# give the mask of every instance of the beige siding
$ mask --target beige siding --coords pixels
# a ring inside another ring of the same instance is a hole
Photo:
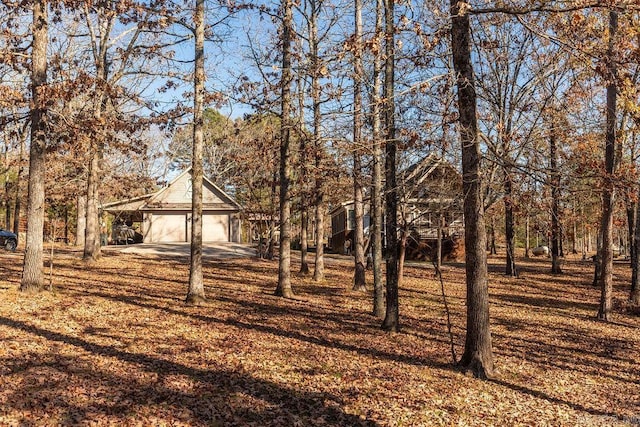
[[[174,182],[154,199],[153,203],[176,204],[191,204],[192,199],[191,174],[185,174]],[[223,200],[216,194],[216,190],[205,181],[203,188],[203,203],[223,203]]]

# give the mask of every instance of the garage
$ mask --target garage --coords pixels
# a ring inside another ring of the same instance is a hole
[[[150,241],[161,243],[172,242],[187,242],[187,216],[183,213],[157,213],[150,216],[150,231],[146,234],[150,234]]]
[[[229,215],[223,215],[205,214],[203,217],[203,242],[226,242],[230,241],[229,236]]]
[[[191,237],[191,217],[192,179],[191,170],[189,169],[181,174],[166,186],[155,193],[135,198],[103,205],[102,210],[114,215],[113,224],[124,224],[133,229],[137,235],[142,235],[142,241],[146,243],[155,243],[188,242]],[[203,242],[240,242],[241,238],[240,205],[206,177],[203,182]]]

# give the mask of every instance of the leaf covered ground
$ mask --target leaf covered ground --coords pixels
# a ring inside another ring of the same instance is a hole
[[[549,261],[540,259],[523,263],[521,279],[506,278],[501,274],[500,259],[492,259],[490,283],[492,331],[498,377],[486,382],[464,375],[453,367],[442,295],[431,268],[409,266],[400,291],[402,332],[385,334],[371,315],[371,295],[351,291],[351,269],[346,258],[329,260],[324,284],[294,276],[293,285],[299,300],[285,300],[272,296],[277,277],[277,261],[242,260],[206,261],[205,281],[208,303],[197,308],[184,305],[189,261],[108,251],[96,265],[87,268],[74,251],[60,250],[54,259],[53,291],[30,295],[17,292],[21,271],[20,254],[0,253],[3,275],[0,284],[0,425],[351,426],[515,425],[558,426],[640,425],[640,318],[625,308],[629,275],[629,265],[616,265],[616,321],[606,324],[595,320],[599,290],[591,286],[592,265],[566,260],[562,277],[548,274]],[[443,271],[458,358],[464,342],[464,266],[449,264]]]

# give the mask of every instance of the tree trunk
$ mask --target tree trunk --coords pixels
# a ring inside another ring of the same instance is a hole
[[[385,154],[385,172],[386,176],[385,189],[385,202],[387,249],[386,276],[386,314],[381,328],[390,331],[399,331],[399,316],[398,282],[399,274],[398,267],[397,205],[396,162],[395,117],[394,75],[395,71],[395,49],[394,0],[385,0],[384,4],[385,20],[385,34],[384,97],[384,112],[386,131]]]
[[[470,47],[470,27],[468,10],[463,9],[464,3],[454,0],[450,0],[452,21],[451,31],[453,63],[457,81],[460,134],[462,149],[463,190],[464,198],[465,246],[466,281],[467,289],[467,324],[464,354],[459,363],[463,369],[471,371],[477,377],[485,378],[493,376],[494,366],[489,317],[489,300],[487,279],[486,238],[480,169],[480,149],[477,131],[476,97]]]
[[[440,269],[442,265],[442,249],[443,231],[443,227],[444,219],[442,215],[443,214],[439,214],[438,221],[437,235],[436,252],[435,256],[436,266],[437,269]]]
[[[323,183],[316,183],[316,206],[315,210],[316,222],[316,247],[313,280],[317,282],[320,282],[324,280],[324,261],[325,223],[325,214],[326,208],[324,200],[324,194]],[[322,181],[322,178],[316,179]]]
[[[601,223],[602,235],[602,264],[600,281],[601,295],[598,313],[598,319],[606,321],[611,320],[612,302],[613,262],[613,253],[612,249],[613,239],[613,221],[615,194],[615,188],[613,184],[615,161],[616,129],[616,103],[617,99],[616,72],[614,57],[614,48],[619,16],[615,10],[609,10],[609,17],[608,66],[607,105],[606,118],[605,165],[606,175],[604,179],[602,203],[602,219]]]
[[[300,239],[301,249],[300,264],[301,262],[299,274],[305,276],[306,276],[310,273],[309,264],[307,259],[308,249],[308,228],[309,224],[308,211],[305,200],[304,202],[303,200],[301,208],[301,224]]]
[[[353,151],[354,160],[353,169],[354,207],[355,218],[354,241],[354,271],[353,290],[366,292],[364,229],[364,189],[362,171],[362,156],[361,149],[363,145],[362,136],[363,120],[362,97],[362,80],[364,75],[362,60],[362,5],[361,0],[355,0],[355,31],[354,62],[354,88]]]
[[[205,77],[204,60],[205,4],[205,0],[196,0],[196,7],[194,16],[195,26],[195,61],[194,84],[194,116],[192,158],[192,186],[191,236],[190,249],[190,264],[189,285],[185,303],[192,304],[199,304],[206,300],[203,281],[202,260],[202,247],[203,169],[204,125],[203,111],[204,107],[204,95],[205,91],[204,84]]]
[[[309,276],[310,270],[308,260],[309,215],[308,192],[308,162],[309,158],[308,151],[308,141],[307,134],[305,130],[304,109],[305,89],[303,81],[303,73],[298,73],[298,115],[299,119],[298,126],[298,133],[300,140],[299,150],[300,168],[299,180],[300,196],[300,219],[301,223],[300,234],[300,267],[299,274],[302,276]]]
[[[495,228],[495,220],[493,216],[491,218],[490,230],[491,228],[490,237],[491,237],[490,241],[489,250],[491,255],[497,255],[496,239]]]
[[[26,132],[22,132],[20,140],[19,161],[19,166],[16,180],[15,193],[14,210],[13,221],[13,232],[17,235],[19,240],[19,235],[21,208],[21,184],[23,176],[24,168],[23,158],[26,140]]]
[[[274,295],[290,298],[294,296],[291,285],[291,274],[290,270],[291,258],[290,250],[291,238],[291,192],[290,188],[291,178],[291,139],[291,75],[291,41],[293,21],[292,16],[292,0],[283,0],[282,62],[281,91],[281,108],[280,175],[280,229],[279,252],[278,284]]]
[[[316,242],[315,262],[313,279],[317,282],[323,281],[325,276],[324,269],[325,217],[326,213],[324,171],[324,155],[323,144],[320,133],[321,119],[321,91],[319,77],[320,79],[320,59],[318,53],[317,15],[318,13],[316,0],[312,2],[313,13],[310,22],[310,33],[312,80],[311,84],[313,108],[313,143],[315,150],[315,160],[316,172],[315,182],[316,204],[316,225],[317,229]]]
[[[98,142],[94,139],[90,148],[90,155],[89,168],[87,176],[86,213],[85,239],[83,259],[87,262],[91,263],[97,261],[100,256],[100,238],[99,240],[100,229],[98,193],[98,184],[100,173],[100,160]],[[100,118],[100,111],[96,114],[98,121]]]
[[[530,218],[528,214],[527,213],[526,219],[525,240],[525,258],[529,259],[530,255]]]
[[[510,168],[505,167],[505,178],[504,189],[505,193],[504,197],[505,213],[505,228],[506,250],[506,263],[505,274],[508,276],[517,277],[518,275],[515,259],[515,236],[514,223],[513,200],[513,195],[511,171]]]
[[[401,286],[404,276],[404,265],[406,257],[406,253],[407,243],[409,238],[409,234],[407,228],[403,227],[401,231],[401,237],[399,241],[398,269],[398,286]]]
[[[373,315],[379,318],[383,318],[385,314],[385,308],[382,269],[382,262],[383,258],[382,251],[382,179],[381,114],[380,110],[381,100],[380,96],[382,83],[382,63],[381,58],[382,52],[380,44],[382,35],[382,0],[376,0],[376,10],[375,41],[377,47],[374,59],[374,74],[373,79],[374,83],[372,105],[372,116],[373,159],[371,209],[371,231],[374,286]]]
[[[44,285],[43,262],[43,239],[45,207],[46,106],[47,95],[43,93],[47,83],[48,10],[48,2],[44,0],[35,0],[33,4],[33,20],[32,61],[31,81],[32,87],[31,136],[28,193],[27,222],[27,230],[23,270],[20,287],[20,291],[41,291]]]
[[[551,216],[551,251],[552,265],[551,272],[554,274],[561,274],[560,258],[559,254],[560,250],[560,225],[559,220],[560,210],[559,206],[560,188],[560,176],[557,164],[557,128],[555,118],[552,118],[551,131],[549,140],[550,144],[550,174],[552,203]]]
[[[635,305],[640,305],[640,276],[639,272],[640,266],[640,249],[640,201],[635,204],[636,211],[635,216],[636,220],[633,235],[634,245],[635,249],[632,253],[631,263],[632,267],[632,277],[630,297],[631,302]],[[640,197],[640,185],[638,188],[638,197]]]
[[[76,238],[75,245],[84,248],[85,243],[86,223],[86,194],[80,192],[77,196],[77,204],[76,227]]]
[[[9,146],[9,139],[8,132],[5,131],[4,142],[4,151],[3,155],[4,169],[4,195],[3,199],[5,210],[4,228],[10,230],[12,209],[11,208],[11,188],[10,184],[9,175],[10,170],[8,158]]]

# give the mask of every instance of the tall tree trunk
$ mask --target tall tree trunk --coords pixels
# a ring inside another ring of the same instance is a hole
[[[204,60],[205,5],[205,0],[196,0],[196,7],[194,16],[195,24],[195,55],[193,133],[192,162],[192,200],[189,285],[185,303],[192,304],[198,304],[206,299],[204,289],[202,265],[202,247],[203,169],[204,123],[203,113],[204,107],[204,81],[205,77]]]
[[[355,264],[354,273],[353,289],[359,291],[366,291],[364,229],[364,188],[362,172],[362,155],[361,151],[363,146],[362,133],[363,123],[362,90],[363,69],[362,58],[362,5],[361,0],[355,0],[355,31],[354,62],[354,88],[353,151],[354,160],[353,169],[354,209],[355,218],[354,241],[354,260]]]
[[[549,140],[550,146],[550,174],[552,203],[551,212],[551,251],[552,265],[551,272],[555,274],[562,273],[560,262],[560,224],[559,220],[560,210],[559,204],[560,192],[560,175],[557,163],[557,131],[556,118],[551,118],[551,131]]]
[[[385,314],[384,291],[383,287],[382,266],[383,257],[382,251],[382,153],[381,140],[382,136],[381,127],[381,101],[382,71],[381,50],[383,5],[381,0],[376,0],[375,42],[377,46],[374,59],[374,66],[372,106],[372,119],[373,159],[371,209],[371,228],[374,289],[373,314],[379,318],[383,318]]]
[[[405,226],[401,228],[401,236],[399,240],[398,257],[398,286],[401,286],[404,276],[404,267],[406,256],[406,252],[407,244],[409,237],[409,233],[408,228]]]
[[[3,199],[5,210],[4,229],[10,229],[12,211],[11,206],[11,188],[9,176],[10,171],[8,154],[9,148],[9,138],[8,133],[5,129],[4,142],[4,150],[3,154],[4,170],[4,178],[3,176],[4,184],[4,195]]]
[[[311,84],[313,108],[313,143],[315,154],[315,161],[316,225],[317,230],[315,260],[313,279],[318,282],[323,281],[325,276],[324,269],[325,218],[326,214],[324,167],[324,150],[320,132],[321,120],[321,101],[320,97],[321,93],[320,82],[320,60],[318,52],[318,33],[317,25],[318,5],[316,0],[312,0],[312,16],[310,22],[310,33],[312,80]]]
[[[530,255],[530,217],[528,213],[526,217],[525,240],[525,258],[529,259]]]
[[[607,76],[608,83],[606,92],[607,104],[606,119],[605,164],[606,175],[604,181],[602,203],[602,219],[601,223],[602,235],[602,266],[600,279],[601,295],[598,313],[598,320],[611,321],[613,276],[613,220],[615,193],[613,178],[615,163],[616,129],[616,104],[617,100],[616,69],[614,58],[614,51],[615,41],[618,24],[618,13],[614,10],[609,10],[609,18],[608,65]]]
[[[21,205],[21,185],[23,177],[24,168],[24,164],[23,160],[26,141],[26,132],[22,131],[20,139],[19,162],[19,166],[17,175],[16,179],[14,208],[13,223],[13,232],[17,235],[19,240]]]
[[[459,363],[464,369],[472,372],[477,377],[485,378],[493,376],[494,366],[489,316],[489,300],[487,279],[486,236],[480,169],[480,149],[477,131],[476,97],[470,47],[470,27],[468,10],[464,8],[465,3],[454,0],[450,0],[452,23],[451,31],[453,62],[457,83],[460,134],[462,149],[462,159],[465,235],[465,247],[467,323],[464,353]]]
[[[636,305],[640,305],[640,250],[637,249],[640,248],[640,201],[635,204],[636,209],[635,218],[636,218],[633,236],[635,249],[632,253],[631,263],[632,267],[632,277],[630,297],[631,302]],[[638,186],[638,196],[640,199],[640,186]]]
[[[101,230],[99,204],[99,192],[101,172],[101,165],[107,136],[103,123],[108,102],[106,90],[103,85],[108,82],[110,62],[107,54],[111,30],[115,22],[116,15],[107,5],[98,5],[99,15],[104,15],[104,19],[98,24],[99,30],[99,36],[97,40],[92,34],[92,46],[96,70],[96,95],[94,101],[94,109],[93,116],[94,120],[100,127],[92,132],[89,148],[89,157],[87,179],[86,223],[83,260],[91,263],[97,261],[101,255],[101,245],[100,234]],[[85,11],[88,15],[84,18],[89,20],[87,8]],[[93,25],[87,21],[88,26]]]
[[[436,255],[435,253],[436,269],[440,269],[442,265],[442,244],[443,236],[444,218],[441,212],[438,217],[437,239],[436,246]]]
[[[385,153],[386,151],[385,165],[386,175],[385,192],[387,252],[386,273],[386,314],[381,328],[390,331],[398,331],[400,327],[399,322],[398,273],[398,255],[397,214],[398,210],[397,201],[396,166],[395,113],[394,77],[395,69],[395,49],[394,0],[385,0],[385,60],[384,71],[385,75],[384,82],[384,113],[386,132]]]
[[[44,285],[43,264],[43,240],[45,205],[46,110],[46,94],[43,93],[47,83],[48,10],[48,2],[44,0],[34,0],[33,5],[33,26],[31,83],[32,87],[31,132],[28,192],[27,223],[27,230],[24,263],[20,287],[20,291],[41,291]]]
[[[282,0],[283,9],[282,54],[281,99],[281,106],[280,177],[280,229],[279,252],[278,284],[274,295],[290,298],[294,296],[291,285],[291,247],[291,192],[290,188],[291,178],[291,137],[291,80],[292,76],[291,63],[291,40],[293,29],[292,0]]]
[[[76,227],[76,246],[82,247],[84,248],[85,243],[86,221],[86,205],[87,201],[85,193],[80,192],[77,196],[77,204]]]
[[[491,255],[496,255],[497,253],[496,242],[495,223],[495,219],[492,215],[491,219],[490,230],[490,239],[489,250]]]
[[[506,265],[505,274],[508,276],[517,277],[518,275],[515,258],[515,236],[514,223],[513,200],[513,185],[510,167],[504,167],[505,176],[504,189],[505,193],[504,197],[505,213],[505,228],[506,250]]]
[[[300,194],[300,218],[301,222],[300,235],[300,267],[299,274],[306,277],[310,272],[308,258],[309,216],[308,191],[308,164],[309,159],[307,134],[305,130],[304,111],[305,88],[303,82],[303,73],[298,74],[298,132],[300,140],[299,150],[300,166],[299,182]]]
[[[301,262],[299,274],[306,276],[310,273],[309,264],[307,259],[308,249],[308,232],[309,220],[307,207],[305,202],[303,200],[301,208],[301,229],[300,233],[301,255]]]
[[[22,182],[24,171],[24,154],[25,146],[27,143],[27,138],[28,136],[25,125],[20,132],[20,148],[18,162],[18,173],[16,177],[16,181],[13,206],[13,231],[20,240],[20,218],[22,206]]]
[[[83,259],[87,262],[94,262],[98,260],[100,256],[100,227],[98,193],[100,170],[100,157],[99,152],[100,150],[97,135],[94,135],[90,148],[90,153],[89,168],[87,178],[86,208],[85,211],[86,215]],[[96,114],[96,120],[101,120],[101,113],[99,110]],[[103,132],[96,132],[101,135]]]

